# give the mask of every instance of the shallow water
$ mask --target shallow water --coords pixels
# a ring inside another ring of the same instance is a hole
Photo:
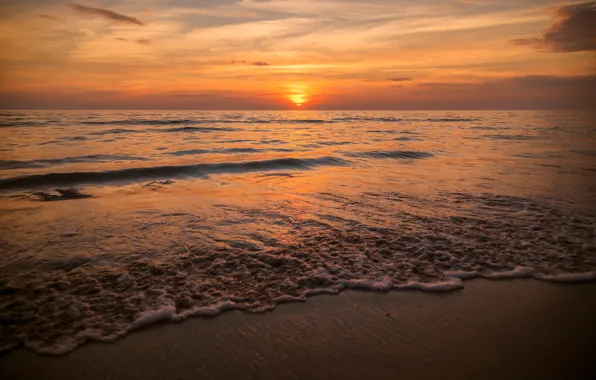
[[[549,280],[596,280],[596,115],[585,112],[526,111],[470,112],[264,112],[2,111],[0,117],[0,330],[3,351],[22,345],[42,353],[65,353],[88,340],[113,340],[137,328],[159,320],[180,320],[192,315],[214,315],[231,307],[257,313],[274,308],[276,303],[303,299],[310,294],[338,292],[344,288],[450,290],[462,287],[461,277],[533,277]]]

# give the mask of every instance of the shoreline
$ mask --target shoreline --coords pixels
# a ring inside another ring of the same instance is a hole
[[[0,372],[13,379],[30,378],[45,379],[86,377],[90,379],[152,378],[210,378],[289,379],[293,378],[358,379],[373,376],[377,379],[401,378],[414,379],[439,378],[524,378],[530,377],[545,379],[572,378],[581,379],[596,374],[596,355],[593,351],[593,343],[596,339],[596,304],[596,283],[555,283],[531,279],[504,279],[498,281],[475,279],[466,281],[465,288],[454,292],[428,292],[412,290],[377,292],[347,289],[338,294],[309,297],[308,302],[279,304],[274,311],[262,314],[250,314],[237,310],[225,312],[213,318],[190,318],[180,323],[163,322],[142,328],[113,343],[89,343],[62,357],[42,356],[21,348],[0,357]]]
[[[86,345],[95,343],[112,344],[134,333],[168,324],[179,324],[189,319],[204,318],[216,318],[223,314],[230,312],[239,312],[251,314],[261,314],[275,312],[278,307],[290,303],[305,303],[311,298],[323,295],[336,295],[348,291],[379,293],[387,293],[397,291],[429,293],[433,294],[455,292],[465,289],[465,284],[477,280],[495,281],[512,280],[535,280],[548,283],[561,284],[596,283],[596,271],[569,273],[564,273],[553,275],[539,274],[535,269],[527,267],[515,267],[514,269],[481,274],[477,272],[453,271],[445,272],[445,280],[430,282],[421,282],[413,281],[403,284],[393,284],[390,278],[386,277],[378,281],[360,280],[350,280],[340,281],[338,285],[326,288],[313,288],[303,290],[300,296],[293,296],[285,295],[272,299],[273,303],[257,309],[247,309],[231,301],[225,301],[211,305],[187,310],[178,314],[176,308],[170,305],[143,312],[123,330],[108,336],[98,336],[93,333],[83,332],[83,340],[77,335],[73,336],[74,341],[64,344],[59,344],[52,347],[40,346],[36,343],[28,342],[10,350],[0,351],[0,359],[16,350],[23,349],[41,356],[56,357],[63,357]]]

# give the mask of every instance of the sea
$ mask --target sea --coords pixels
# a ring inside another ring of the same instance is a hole
[[[556,282],[596,280],[596,113],[587,111],[302,111],[0,111],[0,353],[22,347],[43,354],[62,355],[89,341],[111,342],[150,324],[181,321],[190,317],[213,317],[229,309],[255,313],[270,312],[283,302],[304,302],[311,296],[355,289],[374,291],[458,291],[471,279],[531,278]]]

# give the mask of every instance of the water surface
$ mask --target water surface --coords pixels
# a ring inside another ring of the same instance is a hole
[[[215,315],[228,308],[259,312],[273,309],[277,303],[305,299],[308,295],[337,292],[345,288],[449,290],[463,287],[460,278],[526,276],[549,280],[587,280],[596,278],[596,125],[594,115],[586,112],[462,112],[339,112],[21,111],[0,112],[0,332],[4,351],[20,345],[45,353],[65,353],[87,340],[113,340],[141,326],[160,320],[180,320],[192,315]]]

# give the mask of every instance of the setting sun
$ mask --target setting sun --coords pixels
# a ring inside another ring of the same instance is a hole
[[[287,99],[297,107],[301,107],[310,100],[311,89],[308,85],[301,83],[295,83],[285,86],[285,88],[287,91],[285,95]]]
[[[299,107],[305,105],[303,104],[307,102],[307,98],[305,94],[292,94],[288,96],[288,97],[293,104]]]

